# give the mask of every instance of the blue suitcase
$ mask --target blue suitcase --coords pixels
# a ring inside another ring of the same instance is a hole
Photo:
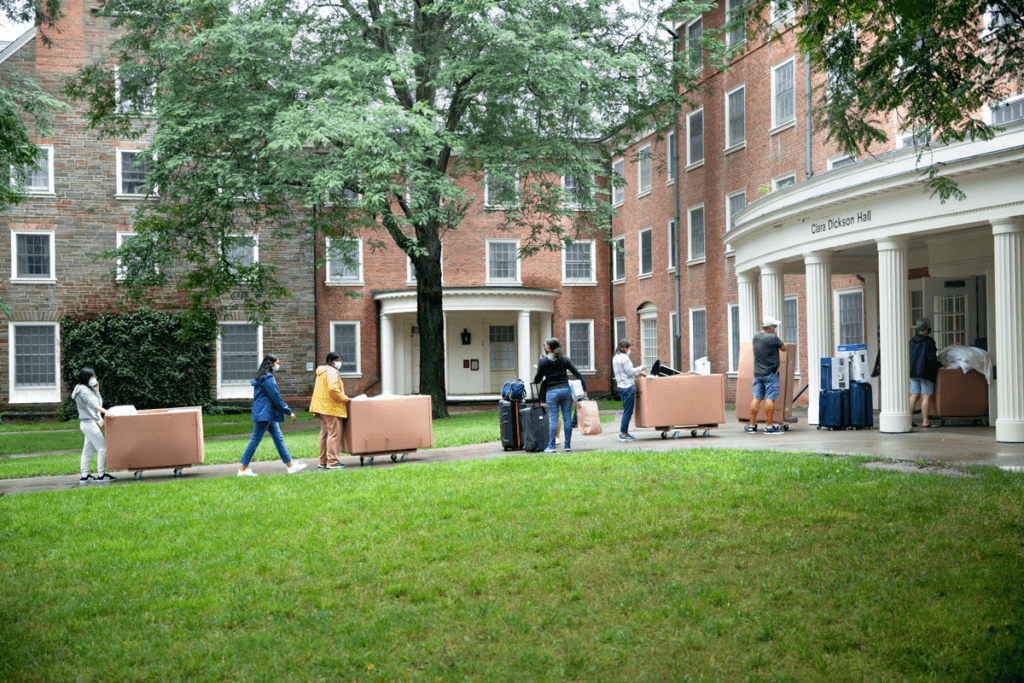
[[[832,430],[846,429],[850,424],[849,420],[850,412],[850,395],[849,390],[829,390],[819,392],[819,420],[818,429],[825,428]]]
[[[870,384],[859,382],[851,382],[850,395],[850,415],[849,420],[850,426],[856,429],[873,428],[873,407],[872,388]]]

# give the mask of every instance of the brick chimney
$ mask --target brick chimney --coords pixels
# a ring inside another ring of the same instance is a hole
[[[85,63],[85,0],[65,0],[62,4],[62,18],[52,27],[40,26],[37,31],[36,54],[36,69],[40,72],[71,74],[76,73]],[[53,43],[48,46],[43,43],[43,35],[48,36]]]

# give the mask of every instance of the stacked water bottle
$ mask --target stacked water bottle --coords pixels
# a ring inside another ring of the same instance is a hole
[[[818,429],[825,428],[832,430],[841,429],[856,429],[871,428],[873,424],[873,403],[867,358],[867,348],[865,344],[840,345],[836,356],[821,359],[821,386],[819,398],[819,422]]]

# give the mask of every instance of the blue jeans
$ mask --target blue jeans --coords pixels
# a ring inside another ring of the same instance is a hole
[[[565,447],[569,448],[572,430],[572,419],[571,415],[572,403],[572,395],[569,387],[554,389],[548,389],[546,395],[546,401],[550,419],[548,448],[554,449],[557,436],[559,407],[561,411],[565,434]]]
[[[282,433],[279,426],[276,422],[258,421],[254,423],[254,428],[252,436],[242,456],[241,463],[243,467],[248,467],[251,460],[266,431],[269,431],[282,461],[287,465],[292,459],[284,442]]]
[[[623,413],[621,421],[620,430],[621,434],[628,434],[628,427],[633,414],[635,397],[635,386],[624,389],[619,386],[619,391],[622,401],[623,409]]]

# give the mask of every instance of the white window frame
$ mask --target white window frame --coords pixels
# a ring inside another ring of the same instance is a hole
[[[706,144],[703,107],[700,107],[688,113],[686,119],[687,142],[686,171],[688,172],[704,165]],[[691,142],[693,138],[691,133],[692,129],[692,119],[700,113],[701,127],[700,137],[701,139],[701,156],[697,159],[692,159],[693,147]]]
[[[10,282],[20,284],[53,284],[57,282],[55,266],[56,262],[56,255],[55,230],[11,230],[11,273]],[[50,278],[40,278],[18,277],[17,267],[18,263],[17,244],[17,235],[45,235],[49,237],[50,249]]]
[[[727,232],[732,229],[731,199],[737,196],[743,195],[744,199],[744,207],[746,207],[746,188],[745,188],[725,194],[725,201],[726,231]],[[735,256],[735,251],[731,244],[726,243],[726,256]]]
[[[692,53],[693,47],[690,43],[690,28],[696,24],[701,24],[701,37],[703,32],[702,16],[692,20],[686,24],[683,35],[685,42],[685,58],[687,67],[695,74],[702,73],[704,66],[704,62],[703,47],[700,48],[700,64],[695,66],[694,63],[696,61]]]
[[[9,359],[8,364],[9,386],[9,403],[14,404],[61,403],[60,388],[62,384],[61,371],[61,333],[60,324],[55,322],[20,322],[8,321],[8,339]],[[55,385],[51,387],[40,387],[16,388],[16,360],[15,327],[40,327],[49,326],[54,328],[55,355]]]
[[[327,258],[325,262],[325,286],[345,286],[350,287],[361,286],[365,286],[364,277],[364,272],[363,249],[362,238],[351,238],[342,241],[353,241],[357,243],[356,250],[356,256],[359,263],[357,277],[353,279],[332,280],[330,252],[330,247],[333,240],[329,236],[325,240],[325,254]]]
[[[570,279],[567,275],[567,245],[563,245],[561,252],[562,260],[562,286],[597,286],[596,265],[596,244],[595,240],[574,240],[573,244],[590,244],[590,269],[591,277],[588,279]]]
[[[356,371],[351,373],[345,372],[339,373],[342,378],[362,378],[361,363],[361,322],[358,320],[332,320],[330,323],[330,349],[333,351],[336,347],[336,325],[354,325],[356,343],[355,347],[356,355]]]
[[[771,95],[771,125],[770,134],[776,133],[796,125],[796,88],[795,55],[792,55],[771,66],[770,78],[771,84],[770,97]],[[777,79],[777,72],[789,63],[793,64],[793,117],[785,121],[778,121],[778,115],[776,103],[777,99],[776,93]]]
[[[576,211],[586,211],[592,209],[593,199],[592,195],[588,196],[586,205],[576,199],[570,199],[571,192],[567,191],[566,184],[566,175],[562,175],[561,180],[563,193],[562,197],[562,207],[569,210]],[[590,181],[594,182],[593,177]]]
[[[115,198],[120,199],[133,199],[145,198],[150,195],[141,193],[139,194],[126,194],[122,192],[123,183],[122,178],[123,167],[122,166],[122,154],[126,152],[139,154],[148,151],[144,148],[124,148],[118,147],[116,150],[116,179],[117,183],[116,188]],[[151,194],[157,194],[156,188],[153,188]]]
[[[485,209],[494,210],[507,210],[514,209],[519,207],[519,176],[518,172],[515,173],[513,182],[516,192],[516,198],[512,203],[503,204],[491,203],[490,198],[489,184],[490,171],[485,171],[485,189],[484,193],[485,203]]]
[[[922,135],[927,135],[927,141],[921,143],[921,146],[931,142],[932,138],[931,131],[926,128],[921,129],[905,129],[900,131],[898,137],[898,149],[916,148],[915,140]]]
[[[677,316],[675,310],[669,312],[669,327],[670,345],[671,367],[675,368],[679,368],[681,359],[676,357],[678,346],[676,343],[676,320]],[[679,329],[681,340],[681,326]]]
[[[624,159],[620,158],[612,160],[612,175],[618,174],[623,180],[623,185],[615,187],[612,183],[611,194],[613,207],[621,206],[625,201],[625,192]]]
[[[521,275],[521,266],[522,260],[518,254],[520,247],[520,241],[517,239],[487,239],[485,253],[486,257],[485,268],[485,285],[512,286],[517,286],[522,284]],[[491,245],[497,243],[511,243],[515,244],[516,250],[516,275],[515,280],[492,280],[490,272],[490,259]]]
[[[746,137],[745,114],[746,105],[745,90],[745,83],[731,89],[725,93],[725,146],[724,154],[727,155],[746,147]],[[730,116],[731,118],[730,96],[736,92],[743,90],[744,112],[744,131],[743,139],[731,145],[729,143],[731,135]]]
[[[666,139],[667,168],[668,170],[666,185],[674,185],[678,172],[678,149],[676,129],[674,128],[668,132]]]
[[[644,279],[652,277],[654,269],[653,248],[653,235],[651,235],[650,243],[651,247],[651,271],[645,273],[643,270],[643,235],[645,232],[649,233],[653,232],[651,226],[638,231],[638,279]]]
[[[842,288],[833,290],[833,336],[836,346],[843,343],[840,339],[840,309],[839,305],[841,296],[847,294],[860,293],[862,305],[861,311],[862,325],[862,342],[866,342],[867,338],[866,319],[866,300],[864,296],[864,286],[857,286],[855,287]],[[909,295],[908,297],[908,306],[909,304]]]
[[[679,241],[678,229],[676,229],[676,236],[675,245],[673,245],[672,235],[675,219],[673,218],[667,220],[667,244],[669,257],[668,262],[667,271],[671,272],[675,272],[678,263]]]
[[[216,365],[217,399],[253,399],[253,387],[250,383],[233,384],[224,384],[222,378],[222,337],[218,330],[216,345]],[[257,365],[263,357],[263,325],[258,325],[257,330]],[[252,325],[249,321],[219,321],[218,326],[243,324]]]
[[[772,191],[774,192],[785,188],[780,186],[780,184],[788,179],[792,178],[793,182],[789,185],[784,186],[787,187],[796,184],[796,171],[792,171],[776,177],[772,179]]]
[[[743,8],[744,0],[726,0],[726,28],[733,20],[732,15]],[[742,30],[742,37],[734,43],[731,39],[730,31],[726,30],[725,33],[726,47],[729,49],[734,49],[738,46],[746,42],[745,21]]]
[[[701,203],[687,208],[687,224],[688,228],[687,235],[687,243],[688,255],[687,266],[702,264],[706,261],[707,247],[707,214],[704,203]],[[693,242],[692,235],[693,228],[692,213],[699,209],[702,213],[703,224],[702,229],[704,236],[704,253],[699,255],[693,254]]]
[[[126,106],[122,100],[121,91],[121,80],[119,72],[119,65],[115,63],[114,68],[115,100],[115,105],[117,113],[128,113],[130,105]],[[155,110],[151,107],[140,110],[139,115],[149,117],[155,115]],[[157,87],[156,82],[150,85],[151,93],[151,101],[156,98]],[[134,104],[134,101],[129,100],[130,104]]]
[[[583,323],[589,325],[589,347],[590,365],[586,367],[580,366],[570,355],[569,358],[577,368],[581,374],[596,374],[594,348],[594,323],[593,319],[573,319],[571,320],[566,320],[565,335],[565,352],[569,353],[571,348],[570,325]]]
[[[625,250],[625,236],[622,236],[613,238],[613,242],[619,242],[622,249],[623,265],[620,273],[617,266],[618,252],[612,246],[612,284],[622,284],[625,280],[626,275]]]
[[[982,42],[987,42],[995,39],[995,32],[992,27],[993,22],[993,18],[996,13],[992,11],[992,5],[986,5],[986,9],[983,15],[983,22],[981,34]]]
[[[638,198],[650,194],[652,190],[652,168],[651,145],[648,143],[638,150],[637,164],[638,182]],[[647,172],[647,184],[645,189],[644,185],[643,171],[646,166]]]
[[[406,287],[417,287],[417,281],[414,267],[411,260],[411,256],[406,255],[407,269]],[[440,261],[442,286],[444,283],[444,246],[442,242],[441,249],[441,256]]]
[[[642,308],[639,312],[639,320],[640,324],[639,337],[641,364],[646,365],[649,370],[653,362],[658,356],[658,348],[657,307],[651,307],[649,308]],[[649,359],[645,357],[644,334],[644,322],[650,320],[654,320],[654,358]],[[646,362],[650,359],[651,363]]]
[[[728,350],[728,367],[727,376],[734,377],[738,375],[738,362],[734,365],[733,358],[735,354],[738,360],[738,350],[733,343],[734,330],[733,317],[733,309],[739,310],[739,302],[731,302],[727,304],[727,326],[728,336],[727,340]],[[742,338],[738,341],[742,344]]]
[[[116,245],[119,249],[123,244],[125,239],[129,237],[133,237],[137,234],[133,231],[118,231],[116,234]],[[122,266],[122,261],[118,257],[117,262],[116,281],[120,282],[126,279],[127,275]],[[158,272],[160,270],[154,265],[153,269]]]
[[[1015,104],[1020,101],[1024,100],[1024,91],[1018,91],[997,100],[986,103],[983,108],[983,122],[988,126],[997,125],[1006,128],[1012,128],[1024,123],[1024,119],[1015,120],[1005,124],[993,124],[995,110],[999,109],[1005,106]]]
[[[797,341],[797,356],[794,360],[794,373],[797,378],[801,376],[799,360],[800,347],[802,346],[800,339],[799,324],[799,315],[800,303],[798,294],[784,295],[783,322],[785,324],[785,302],[792,300],[796,301],[797,311],[797,327],[796,331]],[[792,343],[787,340],[791,334],[788,325],[784,328],[787,338],[786,343]],[[863,303],[862,305],[862,316],[863,314]]]
[[[845,164],[839,168],[850,165],[853,165],[857,163],[857,159],[848,154],[841,154],[834,156],[827,159],[827,171],[836,170],[836,164],[846,160],[852,160],[852,164]]]
[[[789,5],[785,11],[781,11],[779,6],[780,4],[779,0],[771,0],[770,5],[770,23],[784,22],[795,15],[795,0],[787,0],[786,4]]]
[[[46,152],[47,158],[46,162],[44,166],[46,168],[48,185],[44,190],[39,187],[34,187],[30,185],[26,185],[25,190],[29,195],[38,196],[55,196],[54,167],[54,148],[52,144],[36,144],[38,150]],[[12,176],[14,172],[14,168],[12,167]],[[14,181],[12,177],[12,184]]]
[[[253,239],[252,250],[253,248],[253,265],[259,263],[259,232],[253,232],[251,233],[244,233],[244,236],[249,237]],[[226,254],[225,257],[226,258],[231,254]]]
[[[696,359],[694,353],[694,330],[693,317],[695,312],[704,312],[705,316],[705,350],[707,353],[708,345],[708,336],[707,332],[708,320],[706,306],[699,306],[689,308],[689,361],[690,371],[692,372],[696,370],[695,363]]]
[[[615,347],[617,348],[620,341],[627,336],[627,321],[625,317],[618,318],[615,318],[613,322],[613,334]],[[623,324],[623,332],[622,336],[619,336],[618,331],[618,326],[620,322]]]

